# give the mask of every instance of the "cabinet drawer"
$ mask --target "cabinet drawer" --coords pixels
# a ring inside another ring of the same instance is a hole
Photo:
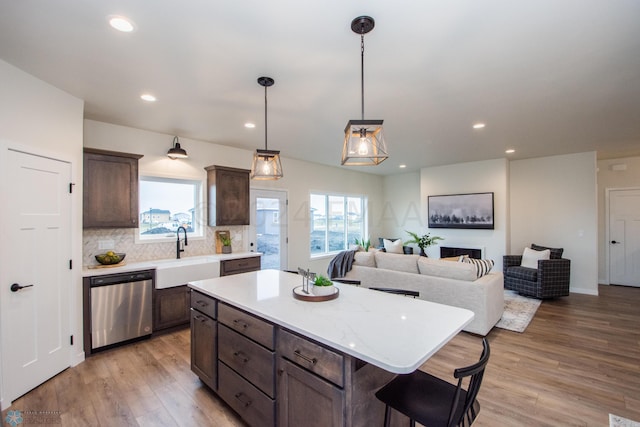
[[[275,357],[274,353],[221,324],[218,331],[219,343],[219,359],[261,390],[272,398],[275,397],[274,375],[275,369]]]
[[[216,319],[216,300],[213,298],[196,291],[191,291],[190,303],[191,307],[212,318],[212,319]]]
[[[273,325],[250,314],[246,313],[224,304],[219,304],[218,309],[218,318],[221,323],[255,341],[271,350],[275,350],[274,333],[274,327]]]
[[[254,257],[240,258],[236,259],[226,260],[221,261],[221,276],[236,274],[245,272],[254,271],[260,270],[261,264],[259,255]]]
[[[279,332],[278,347],[278,354],[311,371],[333,383],[341,387],[344,387],[344,356],[325,347],[281,329]]]
[[[275,401],[271,399],[223,363],[219,361],[219,387],[218,392],[221,398],[228,404],[251,426],[274,426],[275,422]]]

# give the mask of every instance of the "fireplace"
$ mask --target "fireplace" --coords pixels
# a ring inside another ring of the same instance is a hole
[[[442,258],[458,256],[463,255],[467,255],[471,258],[482,259],[482,254],[483,250],[480,248],[471,248],[449,247],[440,247],[440,257]]]

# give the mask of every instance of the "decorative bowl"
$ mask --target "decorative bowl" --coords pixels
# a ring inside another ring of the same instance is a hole
[[[95,255],[96,260],[103,265],[112,265],[120,263],[124,259],[126,255],[125,253],[118,253],[108,252],[103,254]]]

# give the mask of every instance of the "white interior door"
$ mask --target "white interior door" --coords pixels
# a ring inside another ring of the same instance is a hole
[[[640,189],[610,190],[609,195],[609,259],[610,283],[619,285],[640,286]]]
[[[72,276],[69,263],[71,258],[71,199],[68,186],[71,181],[71,167],[69,163],[8,149],[2,154],[7,156],[0,176],[4,181],[2,188],[3,211],[1,229],[0,253],[4,260],[0,278],[0,316],[2,355],[3,407],[69,366],[70,356],[70,330],[68,308]]]
[[[261,264],[261,269],[277,269],[281,270],[287,268],[287,200],[286,191],[251,189],[251,225],[249,229],[249,235],[250,249],[262,253]]]

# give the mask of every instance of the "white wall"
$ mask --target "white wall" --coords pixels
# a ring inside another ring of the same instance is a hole
[[[282,161],[284,177],[276,181],[254,181],[250,184],[252,188],[287,190],[289,201],[288,209],[289,229],[288,268],[294,269],[298,267],[309,268],[313,271],[324,273],[331,257],[311,259],[309,247],[309,195],[311,191],[331,192],[343,194],[364,195],[368,197],[370,213],[369,224],[375,223],[382,207],[382,177],[361,172],[362,168],[351,170],[325,166],[287,158],[285,152]],[[180,138],[181,145],[189,154],[189,159],[173,160],[166,158],[166,151],[171,147],[173,136],[89,120],[85,120],[85,131],[84,146],[145,155],[139,161],[140,174],[147,173],[178,177],[199,178],[206,181],[206,174],[204,167],[215,164],[224,166],[249,169],[252,161],[253,151],[246,150],[184,138]],[[190,241],[186,256],[199,255],[196,250],[213,252],[214,243],[208,240],[198,250]],[[336,159],[339,159],[340,142],[336,144]],[[147,245],[163,245],[157,243]],[[132,233],[129,238],[133,239]]]
[[[598,295],[598,278],[597,269],[598,262],[597,239],[596,156],[595,152],[512,161],[510,165],[510,194],[511,230],[510,253],[519,254],[532,243],[552,247],[564,247],[563,257],[571,259],[571,292],[584,293]]]
[[[422,217],[425,223],[422,229],[445,239],[439,242],[439,246],[464,247],[476,247],[484,249],[484,258],[495,260],[495,271],[502,271],[502,257],[506,252],[509,223],[508,212],[508,172],[509,164],[505,158],[485,161],[465,163],[421,169],[420,186],[420,201],[422,208]],[[494,192],[494,230],[442,229],[427,229],[427,197],[431,195],[438,195],[471,193]],[[428,255],[434,257],[439,257],[439,248],[434,246],[427,251]]]
[[[609,249],[609,244],[606,238],[606,231],[608,227],[606,223],[606,202],[605,195],[607,189],[636,188],[640,188],[640,157],[628,157],[626,158],[599,160],[597,163],[597,171],[598,191],[597,195],[598,201],[598,276],[600,284],[609,284],[609,267],[607,264],[607,253]],[[627,168],[624,170],[614,170],[613,165],[623,165]]]
[[[0,126],[0,138],[10,146],[25,147],[28,151],[70,162],[72,169],[72,177],[76,184],[72,202],[72,220],[71,235],[72,258],[76,267],[73,272],[71,299],[69,307],[71,331],[76,338],[73,353],[70,357],[70,364],[74,365],[83,359],[82,328],[82,282],[81,278],[82,198],[82,131],[83,101],[71,96],[48,84],[0,60]],[[10,259],[2,259],[1,262],[14,262]],[[2,381],[2,373],[0,372],[0,385]],[[1,365],[1,347],[0,349],[0,371]],[[0,389],[0,401],[3,396]]]
[[[384,202],[380,215],[375,218],[374,227],[376,238],[372,243],[375,247],[379,243],[377,237],[390,238],[399,238],[406,242],[410,237],[405,231],[420,232],[426,225],[425,218],[421,210],[420,198],[420,171],[388,176],[384,177],[384,194],[383,198]],[[415,250],[417,254],[417,246],[413,245]]]

